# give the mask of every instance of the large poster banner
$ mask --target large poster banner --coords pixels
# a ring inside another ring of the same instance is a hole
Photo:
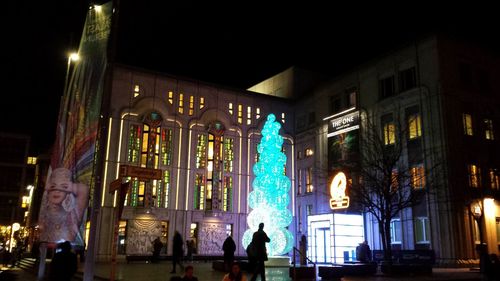
[[[92,181],[99,119],[104,85],[104,78],[107,62],[107,45],[111,26],[112,2],[99,6],[94,6],[88,11],[78,53],[80,59],[73,65],[70,81],[61,102],[55,143],[51,161],[51,165],[42,201],[39,220],[40,232],[40,241],[45,242],[54,242],[69,241],[77,245],[84,245],[83,233],[85,217],[89,200],[90,189],[94,188]]]

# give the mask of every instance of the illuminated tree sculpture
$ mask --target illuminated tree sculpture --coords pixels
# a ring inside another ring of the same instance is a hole
[[[283,171],[286,163],[286,157],[282,150],[283,138],[278,134],[281,126],[275,119],[275,115],[271,114],[267,116],[267,120],[262,131],[261,143],[256,147],[260,157],[258,162],[254,165],[253,170],[256,177],[253,182],[253,191],[249,193],[248,204],[252,209],[247,218],[247,222],[249,227],[244,234],[242,243],[245,248],[251,241],[254,232],[258,230],[259,223],[263,222],[265,226],[264,229],[272,242],[266,243],[269,256],[287,254],[291,249],[293,245],[293,236],[286,228],[292,222],[292,213],[287,209],[290,199],[288,194],[290,187],[290,181]]]

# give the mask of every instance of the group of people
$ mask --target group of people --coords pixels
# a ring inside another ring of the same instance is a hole
[[[266,248],[266,243],[270,243],[270,239],[264,231],[264,224],[260,223],[257,231],[253,235],[251,243],[246,248],[250,265],[250,268],[253,268],[253,273],[250,280],[255,281],[260,274],[262,281],[266,281],[265,272],[265,266],[264,262],[268,260]],[[224,255],[224,263],[225,269],[228,273],[224,276],[222,281],[247,281],[246,277],[242,272],[240,264],[234,261],[234,253],[236,249],[236,244],[230,235],[228,236],[224,242],[222,248]],[[179,232],[175,232],[173,240],[173,256],[172,254],[173,268],[171,273],[176,273],[176,266],[178,265],[186,271],[183,277],[173,277],[170,281],[198,281],[197,277],[193,276],[194,270],[193,266],[188,265],[184,268],[180,260],[183,254],[182,245],[182,238]]]

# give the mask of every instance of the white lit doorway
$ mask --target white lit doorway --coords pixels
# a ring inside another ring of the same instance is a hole
[[[347,260],[355,260],[355,249],[358,244],[364,241],[364,228],[362,215],[342,214],[324,214],[322,215],[316,215],[308,216],[308,232],[307,243],[308,247],[307,252],[308,257],[313,261],[317,263],[343,263]]]

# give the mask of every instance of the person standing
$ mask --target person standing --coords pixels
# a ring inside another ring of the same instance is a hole
[[[153,251],[152,262],[155,263],[159,261],[159,258],[161,250],[163,246],[163,244],[160,239],[160,237],[157,237],[153,242]]]
[[[58,247],[60,250],[59,252],[55,253],[50,265],[49,280],[54,281],[70,281],[77,270],[77,258],[76,254],[71,251],[72,247],[70,241],[66,241],[58,245]]]
[[[176,266],[177,264],[182,268],[180,269],[184,268],[182,264],[181,265],[181,260],[183,256],[183,242],[181,234],[177,231],[176,230],[173,239],[173,250],[172,255],[173,267],[171,272],[169,273],[176,273]]]
[[[236,245],[234,241],[230,235],[228,235],[228,236],[225,240],[222,247],[224,254],[224,261],[225,269],[228,273],[229,272],[231,268],[231,266],[234,260],[234,253],[236,249]]]
[[[261,275],[261,281],[265,281],[265,267],[264,262],[268,260],[267,252],[265,243],[269,243],[270,239],[264,231],[264,223],[260,223],[258,230],[253,235],[252,239],[251,244],[253,244],[253,249],[255,252],[254,260],[255,258],[255,267],[253,275],[250,281],[256,281],[257,275]]]

